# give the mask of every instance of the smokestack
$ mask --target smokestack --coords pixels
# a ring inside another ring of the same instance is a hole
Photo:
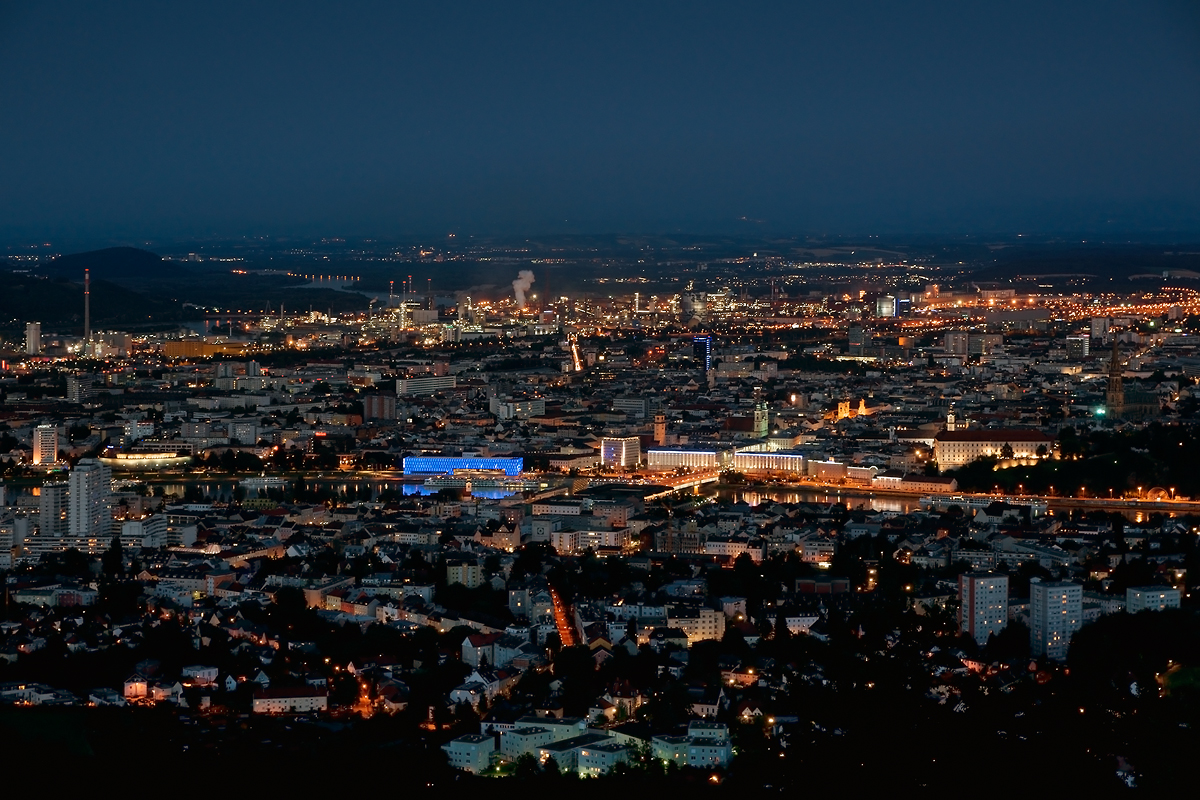
[[[516,302],[519,307],[524,308],[526,301],[525,293],[530,289],[535,279],[534,273],[529,270],[520,270],[517,279],[512,282]]]
[[[85,269],[85,297],[84,320],[84,339],[85,343],[90,341],[90,269]]]

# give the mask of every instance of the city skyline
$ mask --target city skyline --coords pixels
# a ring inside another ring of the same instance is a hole
[[[213,773],[320,795],[374,784],[405,792],[776,794],[964,793],[980,785],[1012,795],[1190,790],[1200,661],[1200,333],[1200,7],[1188,0],[1014,2],[512,3],[95,3],[0,3],[0,525],[0,737],[13,785],[88,787],[119,764],[124,784],[157,790]]]

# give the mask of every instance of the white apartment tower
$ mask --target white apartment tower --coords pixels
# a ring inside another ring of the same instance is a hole
[[[1047,582],[1033,579],[1030,586],[1030,607],[1031,649],[1034,654],[1061,661],[1066,658],[1071,638],[1082,625],[1082,586],[1069,582]]]
[[[960,631],[969,635],[979,644],[985,644],[991,634],[999,633],[1006,626],[1008,619],[1008,576],[992,572],[970,572],[959,575],[959,592],[960,606],[959,613]]]
[[[32,464],[37,465],[46,465],[55,463],[58,458],[58,427],[51,425],[39,425],[34,429],[33,441]]]
[[[35,355],[40,353],[42,349],[41,336],[41,326],[40,322],[30,322],[26,324],[25,345],[25,354]]]
[[[111,468],[94,459],[82,459],[69,475],[69,512],[68,516],[69,532],[71,536],[85,538],[107,538],[111,527]]]

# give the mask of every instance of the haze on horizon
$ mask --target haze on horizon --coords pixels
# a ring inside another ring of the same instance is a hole
[[[123,240],[258,234],[393,236],[415,233],[673,232],[864,234],[1067,232],[1200,234],[1200,9],[1182,0],[957,3],[860,1],[841,3],[488,4],[310,3],[12,3],[0,5],[0,151],[0,244],[42,239],[93,245]]]

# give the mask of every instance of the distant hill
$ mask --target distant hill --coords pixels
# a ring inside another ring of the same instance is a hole
[[[1138,278],[1162,280],[1163,273],[1186,277],[1185,273],[1200,271],[1200,245],[1154,247],[1143,245],[1103,244],[1092,246],[1052,246],[1006,247],[993,253],[993,263],[982,266],[973,276],[976,280],[1003,280],[1021,277],[1034,278],[1045,276],[1052,282],[1078,276],[1089,276],[1100,280]]]
[[[82,281],[85,268],[90,270],[92,282],[104,280],[123,285],[179,279],[189,271],[184,265],[173,262],[167,267],[160,256],[152,252],[130,247],[116,247],[61,256],[41,266],[37,273],[52,278],[66,278],[72,281]]]
[[[83,281],[4,272],[0,271],[0,326],[22,327],[27,321],[41,321],[46,329],[78,334],[82,331],[83,305]],[[91,284],[91,312],[93,328],[178,320],[182,318],[180,304],[157,293],[138,292],[108,280],[97,280],[94,275]]]

